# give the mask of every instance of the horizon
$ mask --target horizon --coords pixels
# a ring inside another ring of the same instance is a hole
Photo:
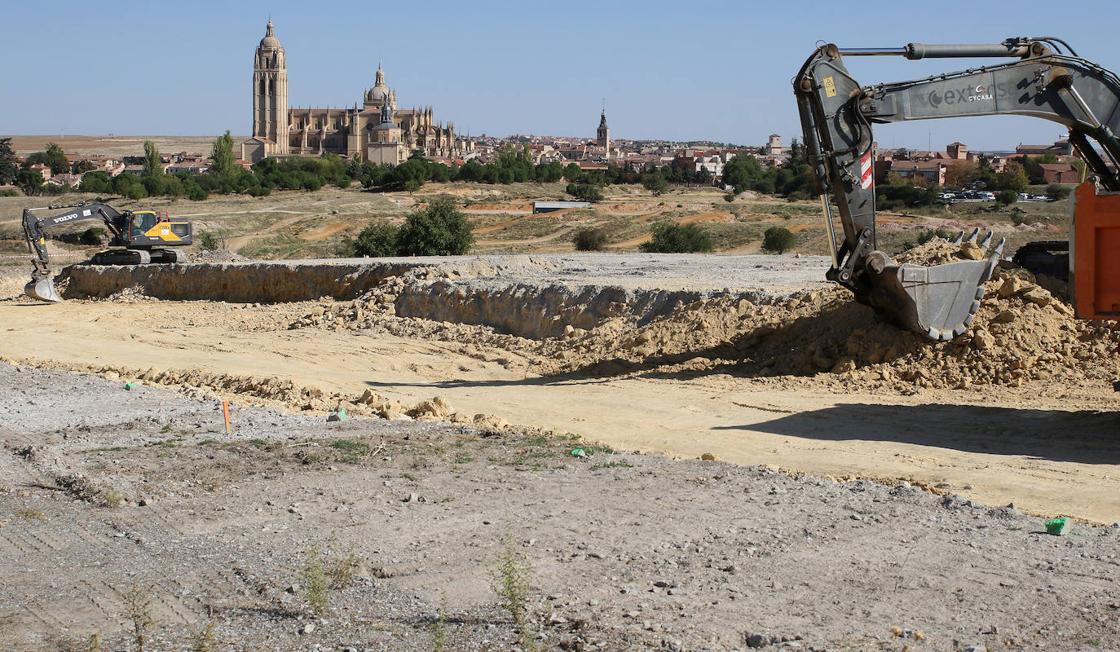
[[[14,97],[36,97],[34,102],[6,103],[0,107],[0,125],[19,136],[206,137],[250,133],[252,54],[270,16],[288,59],[290,105],[350,107],[371,84],[378,61],[384,65],[387,83],[398,91],[400,107],[432,105],[438,122],[454,123],[459,135],[592,137],[603,103],[615,140],[734,143],[743,146],[760,146],[771,132],[780,134],[785,144],[802,137],[789,81],[819,39],[854,46],[899,46],[909,42],[979,42],[1050,31],[1036,16],[1050,16],[1052,9],[1040,2],[1023,2],[1013,17],[997,8],[948,1],[938,9],[915,7],[878,9],[860,17],[832,15],[831,6],[816,2],[813,8],[829,14],[829,30],[781,28],[801,21],[805,8],[747,7],[714,1],[688,9],[662,2],[600,6],[583,0],[556,7],[534,7],[490,0],[471,8],[437,2],[419,18],[399,7],[355,10],[344,16],[305,16],[300,2],[242,3],[213,10],[127,2],[127,11],[105,12],[103,7],[66,0],[46,6],[21,5],[7,9],[11,22],[26,25],[0,44],[0,51],[10,61],[34,51],[38,66],[19,66],[10,72],[7,86]],[[886,125],[875,131],[881,148],[937,149],[956,139],[979,151],[1011,151],[1020,143],[1048,143],[1066,136],[1061,125],[1031,118],[1004,116]],[[131,56],[133,49],[95,51],[117,56],[85,58],[75,67],[72,48],[39,48],[67,22],[121,44],[141,33],[157,34],[167,56]],[[977,66],[977,60],[919,61],[848,59],[852,73],[865,84],[914,78]],[[1111,69],[1119,69],[1104,20],[1067,25],[1061,34],[1083,57]],[[896,27],[903,18],[916,26],[910,31]],[[969,19],[963,24],[956,8],[967,8]]]

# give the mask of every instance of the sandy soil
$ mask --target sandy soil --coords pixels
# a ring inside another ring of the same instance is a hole
[[[138,622],[148,649],[513,650],[741,650],[748,646],[790,650],[1113,650],[1118,640],[1117,529],[1075,523],[1064,538],[1043,534],[1042,521],[1012,509],[979,507],[958,496],[937,496],[913,487],[780,474],[768,468],[617,452],[553,434],[506,427],[356,418],[342,423],[234,403],[232,436],[224,433],[218,404],[141,384],[127,392],[119,380],[0,364],[0,645],[5,650],[55,650],[134,649]],[[491,586],[504,558],[513,558],[525,626],[516,627]],[[323,611],[315,613],[310,585],[316,569],[326,577]]]
[[[1065,381],[1058,377],[1007,386],[977,384],[970,390],[912,382],[902,391],[866,375],[832,376],[759,374],[718,359],[722,354],[709,346],[662,355],[658,364],[625,364],[606,374],[600,365],[570,364],[578,346],[558,343],[542,347],[500,337],[482,326],[459,330],[445,324],[385,315],[354,329],[343,325],[289,329],[300,318],[332,309],[332,302],[257,306],[205,302],[119,301],[74,301],[47,307],[14,300],[0,304],[1,356],[34,364],[81,368],[112,368],[134,374],[146,369],[189,370],[279,378],[349,397],[371,388],[385,397],[409,404],[439,394],[464,412],[496,414],[509,422],[574,433],[621,448],[650,450],[693,459],[706,452],[741,464],[771,464],[791,470],[832,476],[906,480],[941,491],[955,491],[989,505],[1009,504],[1039,515],[1069,514],[1104,523],[1120,520],[1120,442],[1116,438],[1120,401],[1101,375]],[[662,330],[679,338],[716,329],[714,321],[685,322]]]

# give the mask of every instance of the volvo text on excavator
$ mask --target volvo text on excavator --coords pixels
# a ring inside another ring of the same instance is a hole
[[[1091,175],[1073,194],[1068,248],[1069,283],[1078,317],[1093,319],[1120,319],[1120,120],[1120,77],[1078,56],[1063,40],[1054,37],[1010,38],[995,44],[959,45],[910,44],[899,48],[842,48],[832,44],[822,45],[809,57],[793,81],[806,146],[828,228],[833,263],[827,277],[850,289],[858,300],[870,306],[901,327],[924,334],[933,340],[948,340],[967,331],[983,295],[983,288],[1002,256],[1003,241],[993,244],[991,233],[976,242],[986,250],[984,258],[927,267],[896,263],[876,245],[874,160],[872,124],[942,118],[993,115],[1025,115],[1057,122],[1069,129],[1069,139]],[[907,59],[1001,57],[1012,61],[904,82],[862,85],[846,70],[844,56],[899,56]],[[1061,242],[1031,249],[1033,259],[1055,250],[1061,256]],[[832,203],[838,208],[843,233],[836,234]]]
[[[52,274],[46,243],[46,231],[55,227],[86,221],[101,221],[110,233],[110,249],[95,254],[88,263],[98,265],[123,265],[186,262],[185,254],[166,248],[192,244],[192,225],[185,220],[169,217],[166,212],[118,210],[107,204],[99,202],[88,202],[71,205],[52,205],[45,208],[24,209],[22,221],[25,235],[34,266],[31,281],[25,287],[25,294],[36,299],[49,302],[62,301],[51,279]],[[41,216],[40,211],[53,211],[51,215]]]

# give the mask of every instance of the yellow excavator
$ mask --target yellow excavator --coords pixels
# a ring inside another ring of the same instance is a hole
[[[178,263],[187,261],[185,254],[169,248],[190,245],[193,241],[191,224],[183,219],[170,217],[167,213],[147,210],[130,210],[120,211],[107,204],[99,202],[86,202],[69,205],[52,205],[45,208],[24,209],[22,219],[25,236],[34,266],[31,280],[25,287],[25,294],[34,299],[54,303],[62,300],[53,284],[46,242],[46,231],[55,227],[87,221],[102,222],[110,234],[110,249],[96,253],[87,263],[97,265],[134,265],[156,263]],[[49,215],[40,215],[41,211],[54,211]]]
[[[968,237],[987,251],[982,260],[969,260],[928,267],[896,263],[876,244],[873,124],[918,120],[991,115],[1024,115],[1057,122],[1069,129],[1069,139],[1091,175],[1073,193],[1069,242],[1030,248],[1031,258],[1044,268],[1054,268],[1054,259],[1068,259],[1068,279],[1077,316],[1087,319],[1120,319],[1120,125],[1120,78],[1108,70],[1079,57],[1067,43],[1055,37],[1011,38],[995,44],[954,45],[912,44],[897,48],[843,48],[831,43],[815,49],[793,81],[807,152],[821,200],[831,246],[832,266],[826,277],[850,289],[857,300],[871,306],[895,324],[937,340],[948,340],[967,331],[984,295],[983,287],[1003,255],[1003,242],[992,243],[992,233],[981,238],[976,230]],[[899,56],[911,60],[935,58],[1005,58],[1013,61],[903,82],[862,85],[848,72],[843,58],[855,56]],[[837,206],[843,233],[836,233],[832,204]]]

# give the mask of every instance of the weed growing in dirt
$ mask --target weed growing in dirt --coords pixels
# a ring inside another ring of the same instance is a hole
[[[28,508],[24,508],[15,510],[15,516],[27,520],[45,521],[46,517],[42,511]]]
[[[444,652],[447,648],[448,631],[446,624],[446,595],[442,593],[440,607],[436,619],[432,625],[433,652]]]
[[[331,588],[338,589],[343,589],[349,587],[353,582],[355,574],[360,566],[360,560],[352,550],[344,557],[333,562],[327,571],[330,581]]]
[[[613,460],[597,464],[592,467],[594,469],[623,468],[633,468],[633,465],[623,460]]]
[[[526,650],[535,649],[534,638],[529,628],[529,618],[528,601],[531,584],[532,569],[528,560],[518,548],[511,535],[507,535],[504,540],[502,550],[492,569],[492,588],[499,598],[501,606],[509,613],[519,633],[521,647]]]
[[[100,499],[104,505],[110,508],[116,508],[122,505],[124,501],[124,495],[112,488],[101,490]]]
[[[100,632],[94,632],[89,638],[85,648],[86,652],[102,652],[102,638]]]
[[[315,545],[308,550],[306,559],[300,574],[306,595],[307,602],[315,614],[321,617],[327,613],[329,608],[327,591],[328,583],[319,547]]]
[[[213,622],[208,622],[204,628],[199,633],[194,636],[191,648],[192,652],[214,652],[216,649],[217,641],[214,632],[215,626]]]
[[[134,585],[123,595],[127,614],[132,625],[132,638],[137,652],[143,652],[149,637],[149,632],[156,625],[150,609],[150,598],[149,591],[138,585]]]
[[[339,452],[341,461],[348,463],[358,463],[365,457],[369,455],[371,449],[367,443],[348,439],[338,439],[329,443],[329,447]]]

